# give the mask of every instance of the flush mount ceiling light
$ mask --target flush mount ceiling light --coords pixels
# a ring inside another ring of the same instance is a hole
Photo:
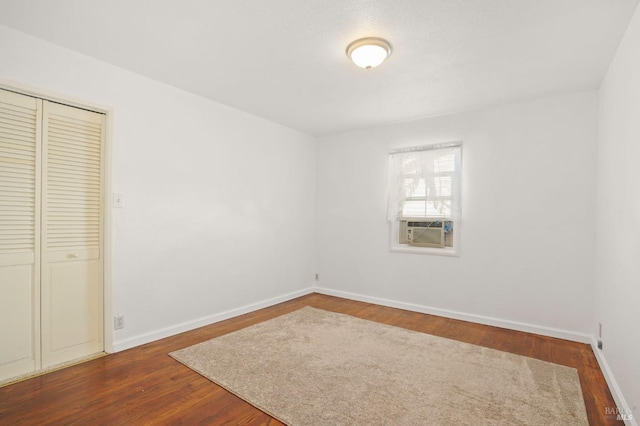
[[[348,45],[346,51],[348,57],[353,61],[355,65],[368,70],[381,64],[392,52],[391,46],[386,40],[375,37],[369,37],[356,40]]]

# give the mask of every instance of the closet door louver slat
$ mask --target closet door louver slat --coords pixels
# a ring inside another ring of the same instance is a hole
[[[37,102],[35,98],[26,98],[12,93],[3,91],[3,98],[0,104],[0,224],[9,227],[19,224],[27,225],[26,229],[16,229],[16,236],[27,242],[26,247],[20,248],[35,251],[35,224],[36,181],[35,177],[36,162]],[[14,249],[12,244],[13,239],[9,239],[0,234],[0,254],[11,253]],[[21,105],[11,104],[12,101]]]
[[[84,247],[99,247],[100,241],[100,189],[99,180],[94,180],[94,185],[83,184],[79,176],[92,175],[99,179],[100,173],[100,158],[88,154],[87,149],[100,144],[100,128],[77,120],[51,113],[48,120],[49,131],[56,134],[55,138],[48,138],[48,147],[47,166],[53,173],[47,176],[47,210],[48,218],[52,220],[67,218],[73,218],[69,223],[76,222],[77,228],[68,228],[66,233],[47,232],[47,247],[75,247],[80,244]],[[82,201],[87,207],[93,207],[90,211],[74,208],[72,204],[68,204],[72,200]],[[74,154],[64,155],[57,154],[70,151]],[[86,131],[85,129],[95,129],[96,133]],[[76,145],[79,149],[69,148]],[[97,219],[92,222],[86,219]]]

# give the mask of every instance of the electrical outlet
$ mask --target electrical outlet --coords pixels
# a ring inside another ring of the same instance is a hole
[[[319,281],[319,273],[316,273],[315,276],[315,281]]]
[[[598,339],[597,344],[598,349],[602,350],[603,348],[603,344],[602,340],[599,340]]]
[[[124,329],[124,315],[114,316],[114,330]]]

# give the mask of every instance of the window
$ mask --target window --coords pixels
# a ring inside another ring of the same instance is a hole
[[[461,163],[461,142],[453,142],[398,150],[390,152],[388,217],[391,224],[391,250],[440,254],[457,254],[459,246]]]

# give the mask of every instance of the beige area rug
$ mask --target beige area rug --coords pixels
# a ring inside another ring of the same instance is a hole
[[[172,353],[172,357],[258,408],[289,425],[564,425],[587,425],[588,421],[576,369],[508,353],[309,307]]]

